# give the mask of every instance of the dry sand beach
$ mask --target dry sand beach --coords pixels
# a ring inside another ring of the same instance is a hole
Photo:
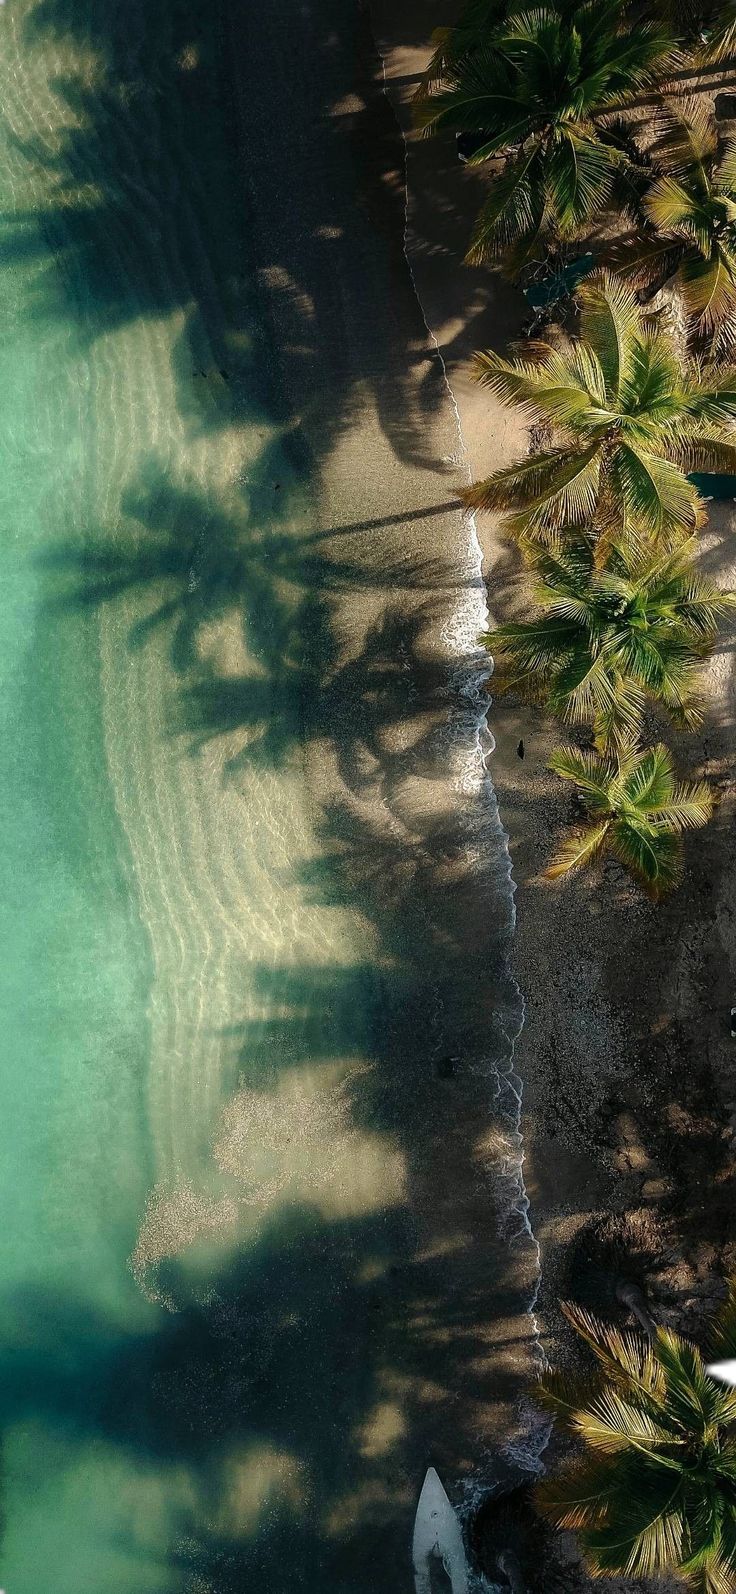
[[[527,1006],[515,1062],[523,1083],[524,1172],[543,1266],[538,1308],[544,1348],[552,1355],[566,1354],[556,1300],[566,1293],[613,1314],[618,1309],[603,1273],[620,1254],[648,1290],[657,1316],[697,1336],[703,1314],[717,1296],[720,1278],[736,1265],[736,1188],[733,1127],[736,1104],[736,1052],[729,1031],[729,1009],[736,1001],[733,812],[736,706],[732,633],[725,633],[707,669],[704,728],[678,749],[684,771],[707,775],[721,798],[714,822],[688,851],[685,882],[667,903],[655,908],[639,895],[613,863],[597,875],[552,886],[540,877],[562,827],[573,819],[571,801],[545,767],[558,732],[540,712],[503,699],[493,701],[488,719],[496,747],[487,761],[510,842],[517,918],[512,964]],[[408,254],[423,310],[440,349],[459,411],[470,470],[474,479],[526,452],[526,432],[515,417],[472,383],[469,364],[474,349],[506,350],[520,336],[525,300],[497,274],[461,265],[484,178],[458,163],[451,135],[424,142],[412,131],[411,98],[428,57],[431,28],[452,20],[451,8],[375,0],[372,10],[390,97],[408,141]],[[514,551],[499,537],[492,517],[478,516],[492,622],[518,616],[523,599]],[[703,543],[705,567],[726,587],[736,585],[735,510],[714,504]],[[734,80],[723,69],[709,81],[720,89]]]

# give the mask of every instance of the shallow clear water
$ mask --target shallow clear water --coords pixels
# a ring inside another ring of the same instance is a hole
[[[472,717],[448,740],[448,676],[440,633],[474,575],[458,559],[453,420],[401,259],[402,194],[394,131],[374,91],[354,88],[365,45],[357,7],[340,3],[196,6],[189,0],[9,0],[0,13],[2,235],[0,298],[5,374],[0,400],[3,717],[0,1008],[3,1041],[0,1374],[3,1402],[3,1587],[11,1594],[362,1590],[406,1586],[412,1505],[429,1459],[467,1473],[492,1397],[506,1410],[520,1379],[511,1351],[496,1364],[477,1324],[502,1319],[521,1343],[519,1268],[497,1235],[491,1188],[492,1068],[518,1023],[518,997],[504,969],[511,915],[506,855],[493,813],[474,839],[489,868],[469,879],[464,821],[447,775],[452,756],[473,746]],[[469,1072],[462,1099],[435,1066],[447,1051],[461,1051]]]

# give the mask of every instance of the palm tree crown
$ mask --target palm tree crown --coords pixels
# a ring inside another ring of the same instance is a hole
[[[630,92],[652,80],[672,42],[657,26],[638,23],[635,28],[623,21],[622,7],[611,0],[587,0],[581,4],[553,6],[546,4],[509,14],[504,22],[490,29],[484,45],[448,57],[443,87],[418,103],[417,120],[426,128],[487,133],[486,140],[473,157],[477,163],[498,152],[514,152],[478,219],[468,258],[475,261],[511,251],[511,266],[525,260],[541,235],[573,236],[605,205],[621,155],[614,147],[601,141],[593,118],[619,106]]]
[[[466,0],[453,26],[436,28],[431,36],[435,48],[423,75],[416,97],[421,103],[428,91],[440,86],[451,77],[460,62],[476,50],[482,47],[492,29],[498,26],[513,8],[514,0],[507,4],[505,0]]]
[[[541,614],[529,622],[502,625],[482,638],[510,686],[533,700],[542,698],[569,723],[592,722],[598,748],[605,749],[612,743],[622,747],[640,730],[645,694],[661,701],[674,716],[692,726],[701,719],[692,699],[697,663],[715,639],[719,618],[735,600],[695,574],[689,545],[668,554],[638,556],[625,549],[613,549],[604,569],[596,570],[590,543],[578,540],[557,554],[540,552],[534,562],[542,581],[535,593]]]
[[[545,874],[553,880],[589,864],[608,851],[620,861],[655,901],[677,885],[682,871],[682,835],[685,830],[703,827],[712,813],[713,799],[707,785],[675,783],[670,751],[662,744],[639,751],[631,749],[609,758],[565,746],[554,750],[549,765],[560,777],[575,784],[592,822],[574,832],[563,844]]]
[[[658,118],[659,139],[650,153],[660,172],[641,199],[646,231],[631,243],[623,244],[612,252],[620,275],[654,287],[674,273],[696,333],[727,350],[736,340],[736,139],[721,141],[717,125],[707,106],[695,100],[686,100],[676,107],[664,106]]]
[[[592,1351],[597,1365],[593,1375],[575,1379],[546,1373],[540,1387],[541,1402],[554,1412],[564,1428],[585,1446],[585,1455],[538,1485],[537,1500],[543,1513],[559,1527],[576,1530],[593,1575],[621,1574],[634,1580],[676,1572],[699,1594],[731,1594],[736,1576],[736,1393],[709,1377],[700,1350],[678,1335],[659,1328],[652,1342],[637,1333],[605,1327],[579,1308],[565,1306],[565,1315]],[[715,1326],[713,1348],[728,1356],[736,1355],[736,1293],[732,1286],[727,1304]]]
[[[603,271],[588,279],[579,289],[581,337],[558,345],[540,342],[525,345],[522,357],[508,361],[492,351],[477,355],[478,379],[506,405],[518,407],[532,421],[553,425],[555,446],[499,471],[466,491],[464,498],[476,508],[506,510],[508,527],[527,541],[557,545],[564,527],[593,525],[618,537],[661,538],[672,543],[702,523],[702,501],[686,473],[697,470],[733,470],[736,466],[736,448],[729,439],[736,437],[736,368],[706,368],[679,358],[669,339],[652,327],[632,288]]]
[[[695,54],[702,64],[716,64],[729,59],[736,51],[736,0],[726,0],[725,4],[716,5],[716,17],[707,27],[708,36],[706,44]],[[703,17],[698,7],[699,17]]]

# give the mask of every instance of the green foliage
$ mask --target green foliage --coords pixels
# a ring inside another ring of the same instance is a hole
[[[468,258],[474,262],[503,256],[509,269],[516,269],[537,247],[541,237],[573,238],[607,205],[615,175],[625,158],[615,144],[602,138],[595,118],[615,110],[637,89],[653,84],[673,46],[665,29],[645,22],[632,27],[614,0],[588,0],[582,5],[539,6],[531,10],[508,8],[505,20],[488,23],[481,42],[461,53],[454,32],[441,45],[430,70],[441,75],[441,85],[417,101],[417,123],[430,132],[443,128],[488,135],[473,158],[476,163],[501,152],[508,156],[506,168],[494,183],[477,222]]]
[[[540,1398],[565,1431],[583,1444],[583,1455],[537,1486],[537,1504],[554,1525],[576,1531],[593,1575],[644,1578],[676,1573],[698,1594],[731,1594],[736,1576],[736,1394],[709,1377],[701,1353],[685,1339],[661,1329],[651,1344],[637,1333],[608,1328],[577,1307],[565,1306],[565,1315],[593,1353],[597,1371],[579,1380],[545,1374],[540,1385]],[[713,1342],[734,1347],[734,1289],[714,1326]]]
[[[492,30],[503,22],[512,8],[502,0],[466,0],[454,25],[436,29],[431,37],[435,48],[424,74],[416,99],[420,103],[428,91],[438,87],[453,74],[460,62],[482,47]]]
[[[654,901],[661,899],[680,881],[682,866],[682,832],[704,826],[711,814],[714,801],[706,784],[689,785],[675,782],[671,756],[664,744],[641,750],[630,747],[607,758],[571,747],[556,748],[549,765],[559,776],[575,785],[591,823],[576,830],[563,844],[547,870],[547,878],[554,880],[594,862],[608,852],[621,862]]]
[[[631,287],[605,272],[598,272],[579,288],[581,337],[556,345],[542,342],[527,345],[520,358],[508,360],[491,351],[477,355],[478,379],[505,405],[519,409],[529,420],[553,427],[554,447],[495,473],[465,492],[466,501],[476,508],[504,510],[508,528],[527,542],[559,547],[566,527],[593,527],[606,546],[611,539],[641,545],[654,538],[669,547],[702,525],[703,505],[687,474],[697,470],[736,469],[736,367],[706,368],[678,358],[668,337],[651,326]]]
[[[707,39],[697,52],[696,60],[699,64],[712,65],[731,60],[736,54],[736,2],[729,0],[727,4],[716,7],[717,13],[708,28]]]
[[[683,831],[705,824],[713,805],[706,786],[676,784],[666,747],[638,748],[647,699],[660,703],[683,725],[698,725],[697,671],[733,598],[695,574],[694,537],[705,521],[705,506],[691,477],[696,473],[736,473],[736,343],[736,140],[721,142],[712,114],[693,98],[661,103],[653,115],[655,139],[643,153],[626,108],[689,58],[677,54],[672,30],[693,34],[710,25],[710,58],[721,60],[733,44],[736,0],[713,22],[696,13],[690,0],[668,0],[647,20],[610,0],[558,0],[530,10],[523,0],[466,0],[455,26],[435,34],[435,52],[417,96],[416,120],[427,133],[445,128],[482,137],[472,161],[503,158],[473,232],[470,261],[500,260],[512,276],[548,243],[577,239],[604,211],[618,204],[639,219],[639,236],[609,247],[607,265],[578,288],[579,335],[525,343],[511,359],[491,351],[476,355],[478,379],[503,405],[517,410],[549,443],[470,487],[462,496],[475,509],[500,512],[540,579],[533,618],[500,626],[483,639],[496,660],[500,684],[547,705],[570,726],[591,726],[596,753],[558,748],[550,767],[575,785],[591,821],[568,838],[547,872],[552,880],[612,852],[655,899],[680,879]],[[674,274],[693,333],[693,344],[709,358],[683,357],[641,298]]]
[[[718,128],[707,106],[693,98],[662,107],[657,118],[658,139],[651,152],[657,175],[641,200],[642,232],[634,239],[613,247],[609,256],[618,274],[651,291],[673,274],[697,336],[724,352],[731,349],[736,339],[736,139],[721,141]]]
[[[719,618],[736,600],[695,573],[691,543],[671,553],[637,555],[624,548],[612,548],[604,569],[596,569],[591,543],[581,539],[566,546],[558,553],[537,552],[533,565],[541,581],[535,592],[539,615],[530,621],[499,626],[483,638],[501,673],[501,682],[533,701],[544,701],[570,725],[592,723],[599,750],[613,746],[625,750],[639,732],[646,695],[660,701],[680,722],[693,726],[701,719],[693,697],[697,665],[716,637]]]

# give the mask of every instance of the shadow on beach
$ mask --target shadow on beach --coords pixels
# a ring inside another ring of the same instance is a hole
[[[507,1076],[521,999],[507,969],[513,915],[505,856],[477,868],[449,779],[448,712],[471,750],[475,728],[437,640],[441,620],[478,579],[458,566],[455,463],[433,446],[447,397],[405,267],[402,153],[359,11],[346,24],[344,4],[256,6],[174,4],[92,8],[44,0],[29,13],[26,44],[92,47],[102,75],[89,82],[62,70],[56,87],[73,120],[52,149],[39,137],[15,149],[44,172],[49,196],[40,213],[16,215],[6,258],[55,252],[48,280],[40,275],[35,315],[56,295],[59,269],[77,306],[78,352],[125,324],[181,316],[174,366],[178,411],[192,443],[235,426],[273,428],[234,503],[221,505],[152,454],[123,492],[114,521],[52,551],[44,571],[56,587],[55,612],[132,604],[128,650],[162,647],[169,664],[167,727],[184,760],[220,756],[223,782],[236,791],[251,771],[284,771],[300,758],[313,777],[315,856],[294,866],[306,904],[359,906],[375,951],[357,966],[243,963],[243,986],[265,1015],[228,1026],[221,1046],[235,1052],[240,1093],[276,1091],[306,1064],[356,1055],[342,1098],[349,1129],[391,1147],[404,1172],[402,1199],[367,1215],[331,1217],[317,1201],[285,1200],[247,1245],[215,1238],[198,1289],[184,1257],[156,1259],[155,1289],[175,1310],[156,1313],[149,1334],[128,1333],[71,1291],[52,1298],[33,1290],[2,1303],[0,1378],[7,1424],[37,1422],[80,1449],[96,1444],[130,1454],[142,1475],[172,1480],[167,1564],[193,1594],[260,1587],[350,1594],[406,1586],[412,1513],[429,1462],[453,1481],[473,1474],[487,1445],[484,1478],[513,1476],[519,1464],[502,1451],[532,1369],[527,1308],[537,1260],[514,1189],[514,1076]],[[650,969],[654,914],[610,871],[601,885],[571,885],[529,980],[531,1046],[548,1081],[539,1116],[552,1149],[546,1165],[570,1216],[587,1221],[596,1199],[576,1181],[583,1157],[607,1165],[618,1152],[603,1129],[611,1095],[634,1060],[642,1080],[636,1123],[648,1154],[678,1114],[691,1194],[710,1132],[702,1116],[711,1078],[670,1077],[674,1036],[692,1056],[700,1017],[676,1014],[666,953],[687,935],[689,897],[657,911],[661,1007],[630,978],[637,963]],[[316,528],[299,525],[340,445],[371,407],[387,442],[385,510],[339,507]],[[525,885],[526,922],[550,893],[533,878],[540,810],[555,828],[570,811],[532,755],[509,805]],[[611,1072],[584,1101],[602,1010],[632,1014]],[[219,623],[238,628],[254,669],[223,674],[202,640]],[[720,818],[691,859],[693,890],[704,898],[720,876]],[[480,289],[450,357],[481,336],[489,300]],[[390,473],[395,464],[428,478],[400,512]],[[604,995],[585,996],[593,943],[604,964]],[[614,911],[626,927],[626,961],[606,955]],[[496,619],[515,601],[512,571],[493,586]],[[572,941],[576,949],[552,994],[541,978]],[[254,1507],[247,1488],[251,1473],[267,1479]],[[705,980],[714,954],[703,944],[696,955]],[[239,63],[248,62],[248,92],[239,92]],[[447,212],[430,243],[441,254]]]
[[[438,360],[429,349],[403,255],[404,202],[403,156],[393,117],[377,78],[366,13],[357,5],[349,16],[332,0],[306,8],[288,0],[278,13],[218,0],[204,12],[187,0],[155,8],[136,0],[121,13],[109,3],[84,14],[64,0],[40,0],[26,16],[26,45],[61,50],[55,93],[67,110],[67,125],[55,140],[12,138],[15,154],[45,175],[42,211],[15,210],[5,221],[6,259],[53,258],[37,275],[35,317],[54,312],[61,269],[78,302],[77,335],[81,347],[127,323],[185,312],[177,356],[180,412],[190,421],[193,435],[262,414],[284,429],[281,441],[304,471],[313,470],[358,417],[368,393],[397,459],[442,473],[443,465],[427,447],[428,420],[447,400]],[[94,52],[103,74],[64,71],[70,45]],[[342,196],[357,176],[357,203],[347,219]],[[269,184],[278,197],[267,213],[261,200]],[[252,80],[239,80],[257,62]]]
[[[334,764],[336,776],[317,797],[316,856],[297,867],[305,907],[355,904],[372,928],[376,958],[359,966],[244,966],[243,981],[259,1017],[228,1028],[222,1047],[235,1053],[240,1092],[275,1093],[288,1073],[350,1055],[364,1061],[348,1073],[342,1097],[352,1133],[388,1145],[404,1169],[403,1200],[368,1219],[328,1221],[318,1206],[288,1204],[247,1249],[207,1269],[207,1301],[191,1301],[187,1269],[165,1260],[145,1275],[148,1289],[178,1308],[150,1339],[107,1347],[100,1366],[85,1352],[92,1419],[74,1384],[51,1371],[13,1380],[17,1398],[50,1424],[60,1420],[172,1467],[177,1460],[193,1470],[198,1506],[178,1528],[184,1564],[225,1592],[279,1565],[280,1588],[310,1588],[322,1576],[337,1590],[373,1589],[377,1573],[405,1577],[413,1502],[428,1463],[439,1465],[450,1480],[474,1465],[480,1449],[506,1436],[530,1370],[525,1315],[535,1265],[520,1213],[502,1238],[496,1231],[509,1191],[494,1184],[491,1131],[505,1154],[514,1093],[494,1078],[492,1060],[506,1067],[519,1001],[506,967],[511,921],[507,875],[474,868],[448,782],[447,717],[452,704],[446,663],[436,652],[435,629],[466,581],[443,557],[372,562],[361,526],[323,535],[243,532],[163,482],[128,505],[145,534],[129,552],[94,541],[82,556],[70,546],[53,555],[57,613],[155,591],[158,605],[127,633],[132,650],[165,639],[176,685],[170,697],[169,732],[189,759],[227,743],[221,778],[236,789],[248,770],[286,769],[309,753]],[[220,1542],[196,1524],[218,1457],[228,1447],[287,1454],[305,1490],[268,1507],[266,1533],[233,1529]],[[222,617],[235,617],[257,666],[250,675],[224,677],[201,660],[200,634]],[[381,600],[379,616],[347,659],[339,627],[343,603],[368,592]],[[164,535],[167,524],[203,524],[209,528],[191,592],[192,545]],[[66,1312],[68,1303],[40,1301],[32,1309],[38,1321]],[[124,1421],[108,1408],[105,1386],[123,1391]],[[406,804],[407,783],[428,789],[426,808]],[[516,1463],[497,1455],[487,1473],[513,1477]],[[93,1341],[109,1337],[104,1324],[89,1329]],[[82,1313],[70,1310],[72,1343]]]
[[[341,1107],[354,1143],[386,1146],[402,1172],[402,1192],[367,1214],[331,1214],[319,1199],[285,1198],[245,1245],[236,1225],[181,1256],[158,1255],[143,1279],[158,1304],[148,1333],[128,1332],[73,1292],[52,1297],[33,1289],[4,1302],[0,1370],[7,1424],[36,1423],[84,1452],[94,1443],[132,1456],[142,1475],[172,1480],[168,1563],[193,1592],[261,1586],[352,1593],[405,1584],[414,1504],[430,1461],[458,1486],[494,1444],[487,1476],[513,1474],[519,1463],[501,1453],[532,1368],[527,1310],[537,1263],[519,1203],[503,1233],[515,1190],[513,1039],[520,1021],[520,996],[507,968],[513,902],[497,826],[489,868],[478,866],[450,778],[450,713],[461,751],[474,752],[475,712],[450,674],[440,626],[479,578],[458,562],[457,461],[436,448],[438,435],[456,441],[441,369],[431,350],[404,260],[403,156],[359,7],[348,24],[339,0],[241,11],[232,4],[98,7],[80,23],[78,7],[44,0],[28,14],[27,48],[60,42],[58,92],[72,119],[53,148],[39,137],[14,149],[43,171],[49,197],[37,214],[17,214],[7,258],[53,248],[56,264],[37,279],[36,316],[58,292],[58,270],[78,311],[75,352],[83,358],[103,334],[179,314],[174,370],[178,415],[192,444],[235,428],[272,430],[226,504],[174,473],[152,444],[105,523],[53,547],[43,566],[54,618],[119,605],[129,658],[156,647],[165,661],[166,728],[183,766],[206,758],[236,794],[253,772],[304,768],[314,809],[315,856],[285,865],[306,904],[357,909],[370,935],[365,962],[278,966],[243,958],[243,1020],[222,1031],[222,1050],[236,1053],[239,1092],[277,1092],[300,1068],[355,1056],[342,1088]],[[365,504],[361,484],[320,518],[321,487],[336,453],[370,410],[387,445]],[[224,671],[207,640],[219,625],[240,638],[253,668]],[[69,43],[96,54],[92,80],[68,73]],[[253,1508],[247,1478],[271,1477]],[[241,95],[237,62],[257,64]],[[265,1016],[252,1021],[247,994]]]

